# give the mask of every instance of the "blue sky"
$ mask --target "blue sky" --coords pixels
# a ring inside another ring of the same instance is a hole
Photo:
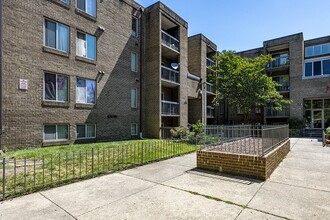
[[[304,32],[304,40],[330,35],[330,21],[329,16],[330,0],[163,0],[161,1],[188,22],[189,26],[189,36],[195,34],[202,33],[218,45],[219,50],[228,49],[238,51],[261,47],[263,41],[300,32]],[[152,0],[137,0],[135,1],[146,7],[158,1]]]

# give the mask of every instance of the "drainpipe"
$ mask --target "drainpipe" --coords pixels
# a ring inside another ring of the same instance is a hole
[[[4,1],[0,0],[0,149],[2,149],[2,132],[3,134],[2,127],[2,120],[3,116],[2,113],[2,90],[3,66],[2,68],[3,60],[3,24],[3,2]]]
[[[140,41],[139,45],[140,49],[139,66],[140,78],[140,119],[139,127],[140,131],[140,138],[144,137],[143,136],[143,130],[142,132],[143,125],[142,127],[143,119],[143,115],[142,111],[143,103],[143,79],[142,74],[143,76],[144,62],[144,38],[145,40],[144,33],[144,21],[143,23],[144,17],[143,19],[144,13],[144,8],[141,7],[140,10],[140,20],[139,24],[140,28],[139,35]]]

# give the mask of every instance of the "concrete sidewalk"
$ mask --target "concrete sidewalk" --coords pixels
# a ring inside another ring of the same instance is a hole
[[[216,174],[194,170],[196,163],[196,155],[192,154],[180,157],[93,179],[25,196],[0,203],[0,219],[283,219],[330,219],[330,148],[323,148],[320,142],[314,139],[291,139],[292,150],[287,157],[280,165],[268,181],[262,182],[241,178]]]

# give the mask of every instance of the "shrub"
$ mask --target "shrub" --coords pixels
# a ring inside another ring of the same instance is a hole
[[[175,139],[187,140],[190,135],[189,133],[190,133],[189,129],[185,127],[180,127],[176,129],[172,129],[170,130],[172,138]]]
[[[291,119],[290,117],[288,121],[289,125],[289,129],[302,129],[304,126],[304,119],[302,118],[295,117],[291,117]]]

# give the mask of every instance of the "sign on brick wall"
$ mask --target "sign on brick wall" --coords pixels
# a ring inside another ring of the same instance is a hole
[[[27,90],[28,88],[28,80],[24,79],[20,79],[19,82],[19,89],[22,90]]]

